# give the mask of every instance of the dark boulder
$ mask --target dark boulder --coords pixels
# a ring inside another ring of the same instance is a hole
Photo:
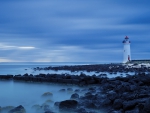
[[[77,89],[73,92],[80,92],[80,89]]]
[[[89,92],[94,93],[96,92],[96,88],[94,87],[90,87],[88,90]]]
[[[88,113],[84,108],[80,108],[76,110],[76,113]]]
[[[91,100],[95,98],[95,94],[94,96],[91,92],[87,92],[86,94],[85,92],[83,99],[87,99]]]
[[[136,109],[126,111],[123,113],[140,113],[142,112],[138,112],[140,111],[136,108]],[[144,112],[147,113],[149,112]]]
[[[43,113],[55,113],[51,111],[50,111],[46,111]]]
[[[131,100],[133,101],[127,101],[123,102],[123,110],[125,111],[134,109],[137,104],[138,104],[136,100]]]
[[[64,100],[66,101],[61,101],[59,105],[59,110],[66,111],[72,111],[76,110],[77,106],[78,106],[78,102],[75,100]]]
[[[148,98],[144,105],[144,107],[143,111],[146,113],[150,113],[150,98]]]
[[[71,99],[79,99],[79,94],[75,93],[71,95]]]
[[[120,96],[116,93],[117,92],[111,91],[109,93],[108,91],[107,98],[110,99],[112,101],[113,101]]]
[[[124,113],[122,109],[120,110],[111,110],[107,112],[109,113]]]
[[[54,107],[57,107],[55,108],[59,107],[60,102],[55,102],[54,105]]]
[[[116,99],[115,101],[114,99],[113,108],[116,109],[121,109],[123,107],[122,103],[124,102],[120,99]]]

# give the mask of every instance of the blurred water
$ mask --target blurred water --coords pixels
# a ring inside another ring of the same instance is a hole
[[[73,88],[73,90],[78,89],[79,87],[71,85],[59,85],[55,84],[37,83],[28,83],[22,82],[4,81],[0,81],[0,87],[1,91],[0,96],[0,105],[1,107],[8,106],[15,106],[22,105],[26,108],[27,112],[28,113],[32,113],[31,110],[31,108],[32,106],[37,104],[42,105],[47,99],[45,99],[41,98],[41,95],[46,92],[51,92],[53,93],[53,97],[49,99],[55,102],[57,101],[61,101],[66,99],[70,99],[71,94],[73,94],[73,92],[66,92],[62,94],[62,93],[58,91],[61,89]],[[51,106],[53,109],[53,102]],[[81,90],[81,87],[80,88]]]
[[[22,82],[6,81],[2,81],[1,79],[0,84],[0,91],[1,89],[0,96],[0,105],[1,107],[8,106],[15,106],[22,105],[26,108],[27,112],[28,113],[33,113],[33,111],[31,111],[31,107],[36,104],[42,105],[46,100],[42,99],[41,96],[43,93],[47,92],[51,92],[53,93],[53,97],[50,99],[55,102],[57,101],[61,101],[67,99],[69,99],[71,95],[74,92],[68,92],[61,94],[63,93],[57,92],[61,89],[66,89],[70,87],[74,89],[74,90],[80,87],[77,86],[69,85],[41,83]],[[55,73],[59,74],[63,73],[65,74],[66,73],[74,75],[80,75],[81,72],[91,76],[94,75],[107,74],[109,78],[115,77],[118,76],[126,76],[126,73],[112,73],[112,74],[105,72],[98,72],[75,71],[75,72],[60,70],[62,71],[56,71],[50,70],[44,71],[46,70],[37,71],[39,70],[35,71],[32,69],[35,67],[43,67],[52,66],[69,65],[73,65],[90,64],[90,63],[0,63],[0,75],[13,74],[11,75],[24,74],[26,73],[35,75],[41,73],[46,73],[44,74],[51,73],[49,74]],[[53,107],[53,104],[50,106]],[[95,64],[96,63],[92,63],[91,64]],[[135,73],[131,73],[129,74],[133,74]],[[82,89],[81,86],[80,89]]]
[[[101,74],[107,74],[107,77],[112,78],[112,77],[121,76],[126,76],[126,74],[130,74],[132,75],[136,74],[134,72],[126,73],[118,73],[120,72],[115,73],[111,73],[111,74],[107,72],[98,72],[98,73],[94,71],[93,72],[81,71],[77,71],[73,72],[64,70],[60,70],[56,71],[52,70],[38,70],[34,71],[33,68],[38,67],[42,67],[55,66],[70,65],[74,65],[91,64],[97,64],[95,63],[77,62],[73,63],[69,62],[53,63],[41,62],[43,63],[30,63],[26,62],[22,63],[18,62],[20,63],[16,62],[18,63],[0,63],[0,75],[5,75],[9,74],[16,75],[20,74],[22,75],[26,73],[36,75],[41,73],[48,74],[48,73],[51,74],[63,74],[80,75],[82,73],[83,73],[90,76],[95,75],[97,76]]]
[[[88,62],[90,63],[82,62],[51,62],[53,63],[45,62],[3,62],[1,63],[0,64],[0,72],[1,76],[3,74],[14,74],[12,75],[21,74],[26,74],[24,73],[32,74],[47,73],[55,73],[57,72],[50,70],[52,71],[43,71],[45,70],[39,71],[34,71],[33,68],[38,67],[42,67],[55,66],[70,65],[75,65],[90,64],[96,64],[94,63]],[[57,73],[59,73],[63,72],[61,71],[59,72]]]

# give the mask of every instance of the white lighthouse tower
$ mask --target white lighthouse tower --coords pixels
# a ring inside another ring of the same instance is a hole
[[[126,36],[124,40],[123,41],[124,47],[124,51],[123,55],[124,53],[123,58],[123,63],[125,63],[131,60],[130,46],[130,42],[128,37]]]

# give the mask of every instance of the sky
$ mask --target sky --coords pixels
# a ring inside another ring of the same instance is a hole
[[[117,62],[122,62],[123,58],[123,45],[122,41],[124,40],[125,36],[128,36],[131,42],[131,59],[150,59],[150,7],[150,0],[123,0],[125,1],[117,0],[12,0],[0,0],[0,62],[108,62],[112,63]]]

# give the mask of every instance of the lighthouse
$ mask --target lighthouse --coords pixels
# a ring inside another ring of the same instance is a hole
[[[127,35],[123,41],[124,46],[123,55],[123,63],[126,63],[130,61],[131,59],[130,46],[130,42],[128,37]]]

